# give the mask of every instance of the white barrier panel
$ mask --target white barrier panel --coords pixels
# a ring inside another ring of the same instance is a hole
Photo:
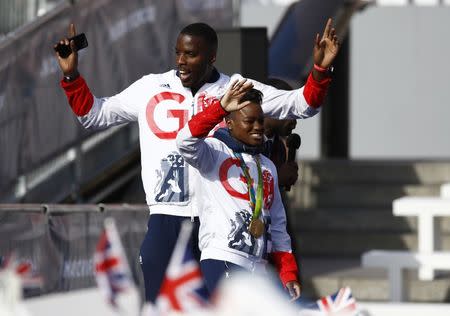
[[[43,297],[24,300],[25,305],[31,316],[81,316],[79,315],[88,316],[92,315],[101,316],[118,316],[105,302],[98,289],[89,289],[81,291],[73,291],[68,293],[48,295]],[[414,316],[421,316],[425,315],[434,316],[449,316],[450,304],[438,304],[430,303],[426,304],[408,303],[381,303],[359,302],[357,299],[357,308],[361,311],[358,315],[373,316],[397,316],[401,315]],[[136,312],[134,316],[139,315]],[[133,304],[130,299],[129,303]]]
[[[357,302],[358,306],[358,309],[363,312],[359,314],[370,316],[403,316],[401,315],[410,316],[422,316],[426,315],[433,316],[448,316],[450,309],[450,304],[437,304],[427,303],[423,304],[415,303],[377,303]]]
[[[46,295],[41,297],[28,299],[24,301],[24,305],[29,312],[31,316],[81,316],[88,316],[92,315],[101,316],[115,316],[119,315],[105,300],[105,298],[98,288],[89,289],[58,294]],[[125,309],[129,312],[122,309],[120,315],[125,316],[134,316],[139,315],[140,310],[139,296],[137,292],[132,292],[121,298],[119,303],[121,306],[126,305]]]

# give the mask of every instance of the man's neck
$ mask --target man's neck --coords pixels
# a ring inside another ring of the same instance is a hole
[[[207,74],[205,74],[204,78],[199,84],[194,87],[194,86],[191,87],[191,91],[192,95],[195,95],[200,89],[204,84],[209,83],[213,83],[217,81],[219,79],[220,75],[218,71],[213,67]]]

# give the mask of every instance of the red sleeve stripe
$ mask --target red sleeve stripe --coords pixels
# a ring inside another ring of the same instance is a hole
[[[298,269],[297,264],[295,258],[293,254],[288,252],[283,252],[274,252],[270,254],[273,261],[278,272],[283,285],[285,286],[287,282],[294,281],[298,281]]]
[[[91,92],[84,79],[80,76],[73,81],[67,82],[61,79],[61,86],[64,90],[66,94],[69,103],[74,113],[78,116],[83,116],[89,113],[93,105],[93,96]]]
[[[312,73],[310,73],[304,88],[303,93],[305,99],[309,106],[316,108],[320,107],[324,100],[329,86],[332,78],[326,78],[321,81],[317,81],[313,78]]]
[[[201,112],[192,117],[188,124],[192,136],[200,138],[202,137],[206,137],[211,130],[218,124],[219,124],[228,113],[223,109],[218,99],[213,99],[210,103],[208,107]]]

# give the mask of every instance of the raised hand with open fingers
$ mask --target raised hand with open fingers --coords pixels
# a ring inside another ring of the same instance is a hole
[[[322,68],[327,69],[331,66],[339,50],[340,44],[336,32],[335,28],[332,27],[332,20],[330,17],[327,21],[324,31],[321,38],[320,38],[319,34],[316,35],[313,53],[314,63],[318,66]]]
[[[70,45],[72,51],[67,58],[62,58],[57,51],[55,54],[58,60],[59,65],[64,75],[65,76],[74,77],[78,75],[78,54],[74,42],[72,41],[69,42],[69,38],[70,38],[76,35],[75,25],[72,22],[69,27],[69,34],[68,38],[64,38],[59,41],[56,45],[55,43],[54,48],[59,44]]]
[[[252,102],[246,101],[241,103],[240,100],[244,94],[248,91],[253,88],[253,84],[245,79],[239,81],[237,80],[233,81],[223,97],[220,102],[222,107],[225,111],[230,112],[236,111],[241,109]]]

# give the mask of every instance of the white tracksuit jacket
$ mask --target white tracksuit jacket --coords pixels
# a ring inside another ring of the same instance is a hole
[[[215,137],[206,137],[215,124],[221,121],[227,114],[221,107],[217,100],[202,113],[193,117],[183,129],[178,133],[177,144],[179,151],[186,161],[200,172],[196,193],[199,209],[200,226],[199,237],[199,247],[202,253],[201,260],[211,259],[228,261],[251,270],[265,266],[267,255],[272,252],[291,253],[291,241],[286,229],[286,215],[279,191],[276,167],[269,159],[261,154],[255,154],[260,157],[263,179],[263,202],[261,217],[265,225],[265,234],[258,238],[253,237],[248,230],[248,226],[252,217],[252,210],[249,204],[248,187],[238,159],[228,145]],[[244,152],[242,156],[249,170],[255,192],[257,192],[258,178],[258,172],[255,160],[255,156]]]
[[[218,73],[215,81],[204,84],[194,96],[191,90],[183,86],[174,69],[165,73],[146,75],[121,92],[111,97],[103,98],[95,97],[90,91],[84,79],[80,77],[71,82],[61,81],[73,111],[85,128],[99,129],[130,122],[137,121],[139,126],[143,185],[151,214],[165,214],[177,216],[198,216],[195,198],[197,193],[194,188],[198,172],[186,163],[177,150],[175,139],[177,133],[193,115],[202,111],[205,107],[209,98],[223,95],[232,80],[242,78],[238,73],[231,77]],[[317,114],[330,80],[317,82],[310,76],[305,86],[295,91],[284,91],[253,81],[255,87],[264,93],[263,110],[267,115],[278,118],[306,118]]]

